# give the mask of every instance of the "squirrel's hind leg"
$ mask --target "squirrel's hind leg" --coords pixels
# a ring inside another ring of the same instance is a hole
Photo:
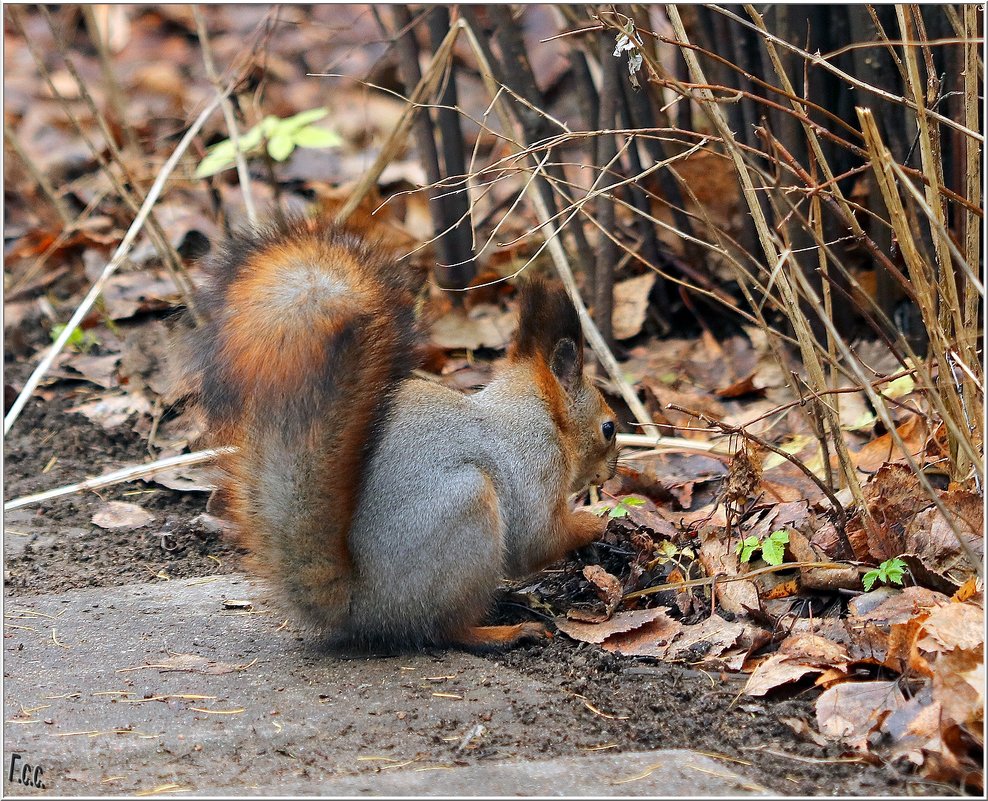
[[[508,626],[474,626],[466,628],[453,637],[452,644],[474,651],[482,651],[501,650],[513,647],[523,642],[544,639],[550,636],[547,630],[541,623],[533,622],[527,622]]]

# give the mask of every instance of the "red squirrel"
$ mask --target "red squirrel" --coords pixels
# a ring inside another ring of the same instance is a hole
[[[276,594],[309,629],[335,643],[406,648],[431,644],[483,649],[506,647],[547,633],[541,623],[481,626],[502,578],[524,577],[601,536],[606,521],[590,513],[570,510],[568,495],[614,475],[617,458],[614,414],[584,372],[584,342],[577,312],[563,288],[530,279],[521,292],[519,325],[507,356],[487,387],[470,397],[413,375],[419,331],[414,308],[421,276],[398,262],[385,244],[347,227],[297,221],[235,234],[204,262],[208,280],[197,303],[208,322],[188,334],[180,368],[201,409],[212,445],[236,445],[237,453],[223,457],[218,495],[256,570],[272,579]]]

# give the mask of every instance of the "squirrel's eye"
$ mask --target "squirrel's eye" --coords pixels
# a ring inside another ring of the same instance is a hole
[[[605,440],[609,440],[613,438],[615,431],[615,424],[611,421],[607,421],[602,424],[602,432]]]

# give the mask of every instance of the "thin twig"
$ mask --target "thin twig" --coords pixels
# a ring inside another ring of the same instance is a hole
[[[249,222],[254,227],[258,220],[252,192],[250,176],[245,155],[240,146],[240,136],[232,101],[225,95],[220,102],[225,121],[234,149],[237,173],[245,208]],[[222,85],[213,60],[211,47],[204,19],[199,5],[193,4],[192,9],[197,29],[205,70],[218,95],[222,94]]]
[[[111,259],[80,305],[27,381],[24,387],[4,418],[4,435],[8,432],[37,386],[76,329],[85,317],[101,293],[107,281],[124,261],[154,204],[161,193],[167,180],[191,142],[221,101],[233,88],[232,82],[223,94],[214,97],[187,131],[167,161],[160,170],[137,215]]]
[[[4,503],[4,512],[66,495],[109,486],[129,481],[146,478],[160,472],[179,467],[187,467],[212,461],[216,456],[234,452],[235,448],[218,448],[175,456],[135,466],[120,469],[100,476],[50,490],[18,498]]]

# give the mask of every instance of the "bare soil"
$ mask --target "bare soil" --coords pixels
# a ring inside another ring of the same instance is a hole
[[[782,794],[873,795],[951,793],[951,788],[924,783],[891,766],[865,764],[860,758],[802,740],[784,719],[812,720],[816,689],[797,685],[787,698],[768,700],[739,696],[746,677],[741,674],[714,674],[646,659],[621,657],[557,634],[552,640],[485,657],[502,668],[528,674],[576,696],[592,714],[574,718],[570,710],[538,709],[523,723],[540,729],[538,738],[519,732],[517,758],[530,759],[572,754],[578,741],[608,742],[618,751],[684,747],[720,756],[734,770]],[[5,520],[5,594],[9,597],[55,593],[77,588],[109,586],[242,571],[241,553],[212,528],[195,519],[206,509],[205,493],[183,493],[137,482],[81,495],[74,495],[8,513]],[[69,393],[60,392],[54,400],[30,402],[5,444],[5,497],[9,499],[139,462],[146,457],[141,440],[124,425],[110,432],[67,410],[73,403]],[[92,516],[106,499],[137,502],[155,516],[153,523],[134,531],[106,531],[91,524]],[[491,616],[514,620],[532,613],[506,598]],[[367,719],[367,726],[388,724]],[[58,461],[43,473],[55,455]]]

